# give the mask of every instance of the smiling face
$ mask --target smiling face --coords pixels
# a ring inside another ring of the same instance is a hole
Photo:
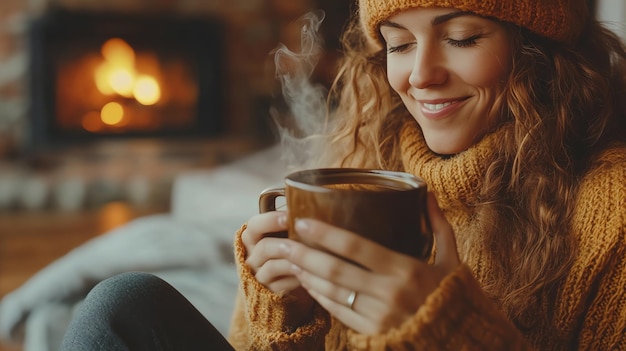
[[[390,85],[398,93],[406,107],[419,124],[430,149],[439,154],[455,154],[467,149],[482,138],[498,122],[498,110],[494,105],[508,76],[512,53],[508,32],[501,23],[454,9],[436,8],[414,8],[392,16],[381,24],[380,30],[387,47],[387,74]]]

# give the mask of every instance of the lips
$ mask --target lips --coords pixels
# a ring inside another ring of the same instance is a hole
[[[439,111],[448,106],[452,104],[452,102],[447,102],[443,103],[433,104],[427,103],[423,103],[424,108],[425,108],[431,111],[435,112]]]
[[[464,101],[470,98],[468,97],[462,97],[464,98],[452,99],[424,100],[419,101],[422,107],[421,110],[425,117],[430,118],[443,118],[447,116],[461,106]]]

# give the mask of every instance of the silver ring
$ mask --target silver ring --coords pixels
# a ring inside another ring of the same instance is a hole
[[[347,307],[351,309],[353,308],[353,305],[356,299],[357,294],[356,291],[352,291],[348,297],[346,303]]]

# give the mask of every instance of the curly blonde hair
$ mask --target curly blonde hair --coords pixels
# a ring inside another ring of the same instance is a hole
[[[497,158],[493,160],[485,177],[477,216],[488,228],[485,234],[473,239],[472,251],[481,248],[497,264],[490,281],[484,283],[483,289],[522,330],[537,322],[549,329],[551,319],[549,306],[570,266],[577,248],[567,226],[573,210],[578,182],[597,153],[613,141],[624,141],[626,133],[626,94],[625,72],[626,52],[620,39],[594,20],[585,27],[585,34],[574,44],[559,43],[533,34],[523,28],[502,22],[509,32],[515,48],[510,76],[499,101],[503,122],[513,126],[503,133]],[[410,116],[386,80],[386,52],[370,47],[358,21],[355,17],[347,27],[343,35],[344,57],[329,96],[329,107],[335,120],[330,146],[332,150],[347,150],[341,155],[337,155],[337,166],[368,167],[402,170],[398,137],[401,126]],[[461,258],[471,248],[459,247]],[[507,240],[502,240],[502,233],[507,233]],[[546,311],[543,316],[537,315],[537,311]]]

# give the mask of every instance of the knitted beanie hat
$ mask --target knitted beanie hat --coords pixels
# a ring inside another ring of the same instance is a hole
[[[565,42],[574,42],[583,30],[590,15],[587,6],[587,0],[359,0],[359,12],[361,23],[369,39],[380,45],[379,27],[380,23],[395,13],[414,7],[435,7],[454,8],[475,13],[482,16],[495,18],[502,21],[509,22],[525,28],[535,33],[553,40]]]

